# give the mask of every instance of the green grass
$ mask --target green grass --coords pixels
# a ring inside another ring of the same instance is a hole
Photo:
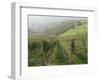
[[[76,39],[83,38],[87,38],[87,32],[88,28],[87,30],[87,24],[83,24],[83,25],[76,27],[73,28],[67,31],[60,35],[59,36],[60,39],[73,39],[71,38]]]

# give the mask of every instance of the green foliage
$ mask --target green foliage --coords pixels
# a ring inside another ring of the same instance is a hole
[[[54,65],[59,65],[76,64],[86,64],[88,63],[87,50],[87,23],[80,23],[78,24],[71,29],[68,30],[63,33],[60,34],[56,36],[48,36],[50,35],[46,36],[39,36],[41,35],[34,37],[30,37],[28,41],[28,65],[31,66],[37,66]]]

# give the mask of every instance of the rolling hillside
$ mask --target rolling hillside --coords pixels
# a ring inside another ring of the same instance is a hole
[[[73,22],[72,20],[68,22],[64,21],[62,25],[62,21],[57,27],[57,24],[53,25],[50,25],[48,26],[52,28],[50,29],[46,29],[45,31],[41,31],[40,33],[31,34],[28,40],[28,66],[37,66],[58,65],[81,64],[87,64],[88,62],[88,53],[87,55],[88,49],[87,51],[88,47],[87,45],[88,41],[88,38],[87,33],[88,35],[88,30],[87,21],[83,20],[78,21],[74,20]]]

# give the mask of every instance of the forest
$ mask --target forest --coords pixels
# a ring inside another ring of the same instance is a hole
[[[88,43],[88,24],[87,19],[79,19],[81,20],[77,19],[79,20],[66,20],[57,25],[55,22],[56,25],[54,27],[53,24],[54,24],[53,22],[51,26],[50,24],[47,26],[53,28],[51,29],[47,28],[47,30],[42,32],[43,33],[37,33],[35,34],[29,31],[30,32],[28,38],[28,66],[44,66],[61,65],[66,65],[83,64],[87,64],[88,62],[88,45],[87,47]]]

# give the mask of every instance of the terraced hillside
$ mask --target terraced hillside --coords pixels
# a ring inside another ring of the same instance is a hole
[[[45,66],[50,65],[48,66],[53,65],[61,65],[78,64],[87,64],[88,62],[88,54],[87,56],[88,49],[87,51],[88,46],[87,45],[88,41],[87,37],[88,31],[87,26],[87,22],[85,19],[85,23],[83,20],[79,21],[80,20],[76,21],[72,21],[70,23],[71,24],[73,25],[69,25],[70,27],[65,30],[65,27],[67,27],[69,23],[65,24],[66,22],[65,23],[64,21],[64,25],[60,25],[60,27],[58,26],[60,28],[64,28],[64,30],[62,31],[58,31],[58,29],[53,29],[52,28],[53,32],[48,30],[47,35],[45,31],[45,34],[40,34],[32,35],[29,37],[28,44],[28,65],[31,66]],[[73,22],[74,22],[74,26],[73,23]],[[61,27],[62,26],[64,27]]]

